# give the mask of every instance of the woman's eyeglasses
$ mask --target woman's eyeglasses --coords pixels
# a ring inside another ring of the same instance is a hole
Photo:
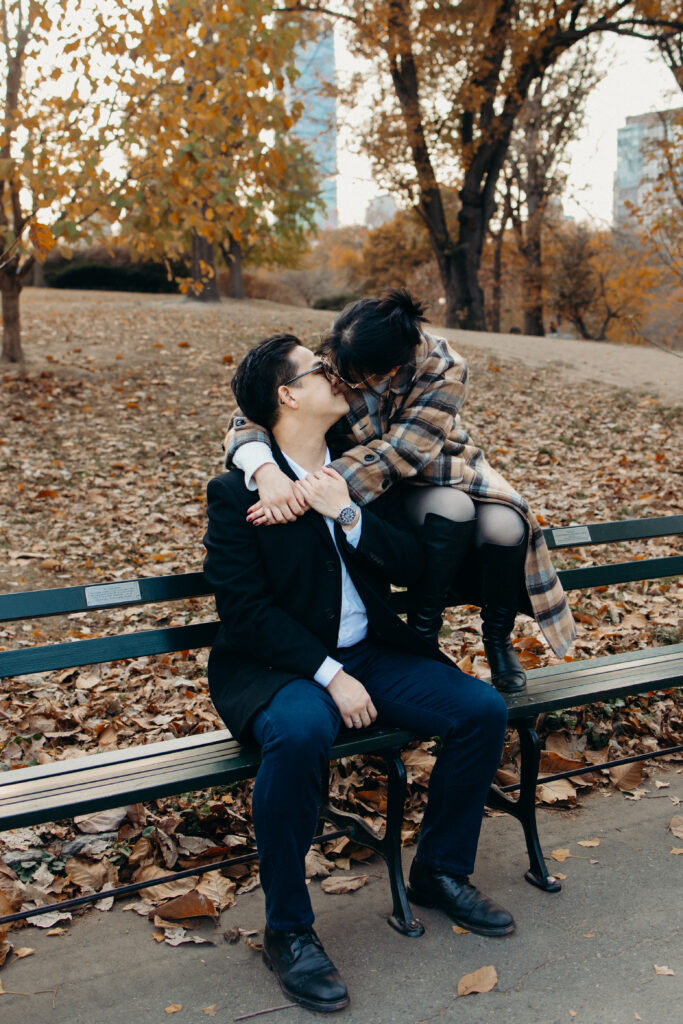
[[[286,386],[301,378],[311,374],[322,373],[331,384],[335,380],[339,379],[330,366],[326,363],[320,362],[309,369],[298,374],[283,383],[281,386]]]

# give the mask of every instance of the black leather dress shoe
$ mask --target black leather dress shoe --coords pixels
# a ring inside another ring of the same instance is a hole
[[[515,931],[515,922],[510,913],[488,898],[469,882],[468,876],[457,876],[433,871],[414,858],[411,868],[407,893],[409,900],[421,906],[436,907],[442,910],[456,923],[474,933],[490,937],[505,936]]]
[[[315,932],[311,929],[300,932],[283,932],[265,927],[263,959],[267,967],[274,972],[284,993],[292,1000],[306,1008],[320,1012],[330,1012],[339,1010],[349,1005],[348,991],[338,972],[326,954]]]

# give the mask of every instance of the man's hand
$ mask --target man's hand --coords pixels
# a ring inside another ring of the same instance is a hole
[[[377,717],[377,712],[371,699],[363,684],[340,668],[327,688],[330,695],[339,709],[345,727],[359,729],[371,725]]]
[[[307,511],[306,499],[295,491],[295,483],[273,463],[266,463],[253,473],[259,491],[259,500],[248,509],[247,520],[254,525],[269,525],[286,522],[293,522]]]
[[[312,509],[324,516],[335,519],[342,508],[349,505],[351,501],[347,484],[343,477],[330,467],[326,466],[318,472],[310,474],[295,483],[294,487],[301,500],[306,502]]]

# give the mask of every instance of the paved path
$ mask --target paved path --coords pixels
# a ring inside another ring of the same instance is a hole
[[[438,328],[434,332],[446,336],[456,349],[467,355],[469,349],[489,351],[502,359],[519,360],[530,366],[550,368],[556,367],[560,376],[565,377],[568,371],[577,378],[609,384],[622,389],[638,390],[671,404],[683,403],[683,351],[678,356],[650,346],[620,345],[555,337],[538,338],[519,335],[480,333]]]
[[[546,854],[559,847],[568,848],[573,857],[557,867],[567,875],[562,893],[548,896],[523,881],[525,861],[521,831],[513,820],[498,816],[485,821],[475,880],[514,912],[519,928],[514,936],[500,940],[454,934],[447,919],[435,911],[420,911],[428,931],[420,940],[401,937],[384,922],[390,905],[386,874],[381,862],[368,864],[369,885],[350,896],[326,896],[312,882],[319,934],[345,977],[351,993],[351,1008],[328,1018],[349,1024],[414,1024],[437,1021],[461,1024],[614,1024],[679,1024],[683,1002],[683,958],[681,892],[682,859],[669,852],[681,843],[665,830],[676,809],[670,797],[683,797],[683,776],[672,769],[657,775],[671,786],[658,790],[650,779],[647,797],[633,803],[617,792],[589,794],[582,810],[540,812],[540,830]],[[16,945],[35,947],[37,953],[0,971],[3,988],[27,994],[0,996],[2,1019],[13,1024],[134,1024],[169,1021],[196,1024],[213,1019],[203,1009],[215,1006],[215,1020],[227,1022],[287,1003],[259,956],[242,944],[226,945],[221,932],[229,927],[263,928],[262,894],[256,890],[223,914],[219,928],[209,924],[200,928],[216,944],[172,947],[154,942],[151,925],[131,912],[92,912],[71,925],[66,936],[50,937],[35,927],[13,934]],[[490,993],[456,998],[457,980],[484,965],[496,966],[498,987]],[[255,1017],[256,1024],[301,1024],[322,1018],[296,1007]],[[670,967],[675,976],[656,976],[653,964]],[[599,848],[582,848],[577,841],[599,837]],[[164,1012],[173,1003],[183,1008],[171,1017]]]

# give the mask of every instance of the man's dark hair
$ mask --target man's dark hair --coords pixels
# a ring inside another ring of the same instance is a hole
[[[288,357],[293,349],[302,344],[298,338],[290,334],[278,334],[262,340],[241,360],[231,381],[231,387],[241,410],[249,419],[271,431],[278,418],[278,388],[297,373],[296,364]]]
[[[423,303],[414,300],[406,289],[392,289],[379,298],[370,297],[359,300],[346,307],[335,320],[320,349],[321,353],[327,356],[345,380],[358,380],[369,375],[386,373],[395,366],[409,362],[420,340],[419,323],[426,322]]]

